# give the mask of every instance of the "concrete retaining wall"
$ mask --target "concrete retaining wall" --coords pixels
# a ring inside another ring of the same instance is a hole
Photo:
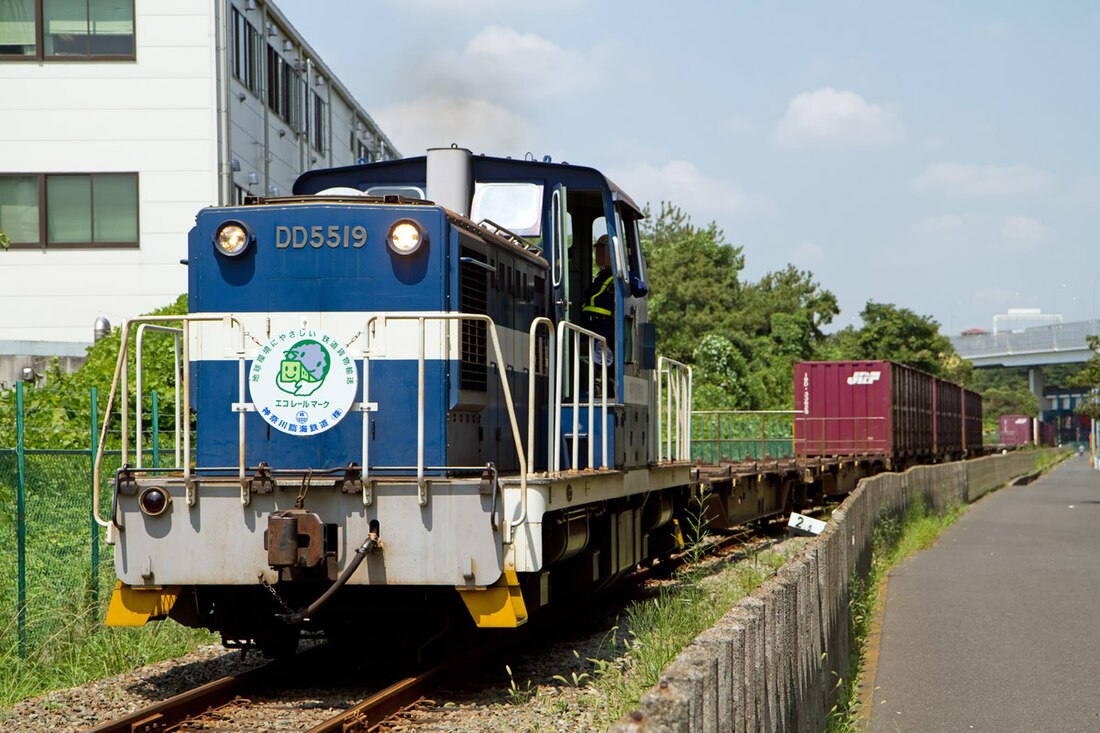
[[[949,464],[913,468],[903,474],[883,474],[863,481],[832,515],[824,532],[691,644],[662,672],[658,684],[643,696],[638,709],[611,729],[616,733],[715,733],[722,731],[819,733],[824,730],[826,715],[836,702],[837,683],[848,671],[850,643],[849,590],[852,581],[869,573],[874,525],[881,514],[902,515],[917,496],[938,512],[952,503],[971,502],[1014,478],[1034,472],[1039,452],[1020,452]]]

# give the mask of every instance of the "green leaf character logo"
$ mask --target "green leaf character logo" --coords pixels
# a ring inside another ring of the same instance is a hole
[[[276,381],[277,386],[284,392],[297,396],[309,396],[318,390],[323,384],[330,370],[331,362],[329,351],[319,342],[307,339],[297,342],[285,352]]]

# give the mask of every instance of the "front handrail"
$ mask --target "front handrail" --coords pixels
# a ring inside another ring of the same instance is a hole
[[[135,459],[138,468],[143,468],[143,447],[142,443],[143,421],[143,339],[146,331],[174,334],[174,354],[173,373],[175,377],[174,392],[174,415],[175,419],[174,434],[174,445],[175,465],[179,466],[181,462],[180,441],[180,398],[181,336],[184,329],[163,326],[147,323],[143,323],[138,326],[135,346],[136,354],[136,412]]]
[[[527,456],[523,446],[513,401],[498,337],[496,325],[489,316],[481,314],[425,312],[405,312],[395,314],[373,315],[366,321],[366,343],[364,347],[364,405],[369,405],[369,363],[378,323],[385,331],[385,321],[416,321],[418,330],[418,353],[417,357],[418,389],[417,424],[417,461],[416,468],[418,489],[424,493],[427,484],[424,456],[425,444],[425,326],[428,321],[471,321],[485,323],[491,341],[500,379],[520,470],[521,514],[525,518],[527,503]],[[364,431],[363,481],[365,485],[370,479],[370,466],[366,452],[367,439]],[[503,542],[510,545],[513,540],[513,526],[510,522]]]
[[[232,330],[235,325],[239,337],[236,350],[243,374],[245,348],[244,343],[244,329],[239,319],[231,315],[170,315],[166,316],[147,316],[123,321],[120,332],[120,346],[99,439],[99,448],[93,468],[93,520],[100,526],[107,528],[118,527],[113,518],[104,520],[100,514],[102,461],[104,456],[111,413],[120,385],[124,396],[121,414],[121,433],[120,450],[122,466],[128,462],[128,416],[129,412],[128,395],[128,350],[131,327],[135,324],[177,322],[182,323],[182,365],[183,419],[189,422],[190,408],[190,379],[189,356],[190,324],[196,322],[207,322],[222,321]],[[190,430],[188,425],[182,429],[183,441],[182,468],[185,480],[190,478]],[[240,416],[241,443],[243,447],[244,412]],[[241,378],[239,385],[242,392],[238,401],[244,403],[244,382]],[[241,469],[243,477],[243,452],[241,458]]]
[[[692,394],[692,371],[691,367],[664,356],[658,358],[657,383],[657,401],[658,411],[663,406],[665,411],[657,416],[657,441],[660,460],[682,461],[691,459],[691,416]],[[668,420],[668,435],[664,434],[663,425]]]

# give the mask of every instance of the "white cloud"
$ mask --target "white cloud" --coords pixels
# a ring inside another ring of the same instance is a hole
[[[1018,215],[1012,215],[1005,218],[1000,229],[1002,235],[1010,239],[1020,241],[1037,241],[1047,238],[1047,231],[1039,221],[1029,217]]]
[[[1021,165],[1004,166],[949,163],[935,163],[927,167],[925,171],[911,181],[911,189],[917,192],[961,196],[990,197],[1040,193],[1052,188],[1054,180],[1048,172]]]
[[[393,102],[371,112],[402,153],[417,156],[427,147],[456,143],[477,153],[520,156],[529,151],[537,152],[545,148],[539,129],[525,111],[548,102],[599,87],[609,66],[603,59],[612,47],[600,45],[584,51],[566,49],[539,35],[491,24],[476,32],[461,50],[442,50],[429,53],[401,69],[401,73],[391,81]]]
[[[449,16],[465,20],[473,18],[498,18],[524,10],[523,4],[510,0],[464,0],[460,3],[453,0],[391,0],[390,4],[402,12],[419,12],[432,21],[438,21],[440,16]],[[549,12],[568,17],[584,11],[585,0],[558,0],[552,6],[540,7],[538,11],[544,14]]]
[[[516,151],[536,150],[541,148],[539,131],[531,122],[507,109],[478,99],[429,95],[412,101],[396,103],[375,109],[374,117],[402,153],[411,156],[423,154],[427,148],[448,146],[454,143],[478,153],[494,155],[517,155]]]
[[[900,141],[904,135],[902,126],[893,114],[880,106],[866,102],[860,95],[847,91],[837,91],[829,86],[816,91],[800,93],[790,101],[785,115],[778,124],[772,137],[777,144],[784,147],[825,146],[830,147],[847,147],[887,145]]]
[[[597,88],[604,82],[607,65],[602,59],[608,48],[599,46],[585,52],[563,48],[541,36],[497,25],[489,25],[477,32],[460,52],[441,51],[427,55],[401,75],[402,88],[420,89],[422,93],[481,98],[506,107],[532,104],[556,97],[575,98],[578,93]]]
[[[765,197],[750,193],[734,182],[709,176],[692,163],[684,161],[670,161],[661,166],[639,162],[625,168],[612,169],[608,176],[630,193],[639,203],[648,202],[655,205],[660,201],[670,201],[685,209],[697,224],[732,216],[770,215],[776,211],[775,203]]]

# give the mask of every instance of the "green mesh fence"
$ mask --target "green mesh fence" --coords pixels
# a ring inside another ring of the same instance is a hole
[[[16,446],[0,448],[0,656],[8,656],[17,646],[20,657],[47,646],[90,607],[95,607],[98,619],[103,617],[114,583],[113,554],[105,542],[105,531],[92,520],[93,430],[95,390],[80,409],[66,410],[68,419],[81,420],[86,427],[86,449],[54,449],[44,446],[53,438],[49,430],[16,432]],[[173,435],[162,435],[156,441],[148,430],[143,438],[145,466],[174,464]],[[101,469],[101,516],[109,516],[115,471],[120,467],[119,451],[107,451]],[[18,411],[23,399],[0,399],[0,421],[20,425],[24,422]],[[168,450],[152,451],[152,445],[166,445]],[[21,517],[19,511],[21,494],[24,510]]]
[[[720,463],[724,461],[766,460],[793,457],[793,412],[708,412],[692,413],[692,456],[695,461],[706,463]]]

